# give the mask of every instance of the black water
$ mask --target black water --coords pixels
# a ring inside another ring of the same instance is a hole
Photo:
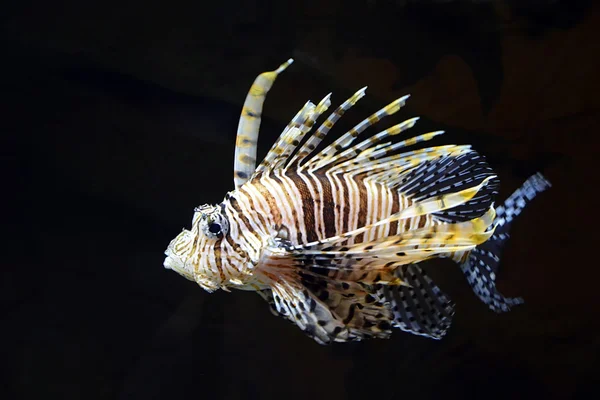
[[[172,2],[158,5],[130,0],[118,2],[27,2],[11,4],[2,20],[1,128],[3,133],[5,246],[2,271],[2,398],[120,399],[197,398],[259,399],[470,398],[476,399],[587,398],[597,393],[599,350],[595,210],[595,153],[599,115],[597,71],[600,65],[588,44],[598,40],[599,8],[585,1],[490,2],[383,1],[315,2]],[[488,158],[503,180],[502,198],[534,171],[542,171],[555,185],[532,204],[515,224],[499,278],[500,289],[509,296],[522,295],[528,303],[500,316],[479,303],[454,264],[441,262],[430,266],[437,283],[459,304],[452,329],[444,340],[438,342],[397,331],[390,340],[319,347],[296,328],[271,314],[259,296],[244,292],[206,294],[198,286],[163,268],[163,252],[170,240],[190,221],[194,205],[218,202],[232,186],[232,163],[237,116],[254,75],[273,68],[292,55],[298,60],[277,82],[265,107],[260,149],[263,155],[287,120],[309,97],[314,101],[333,90],[335,104],[360,87],[370,84],[369,95],[339,125],[339,134],[410,87],[416,103],[394,120],[420,113],[419,131],[447,129],[443,142],[471,143]],[[437,103],[426,103],[434,82],[443,90],[463,78],[443,70],[447,57],[462,60],[471,76],[473,90]],[[484,122],[481,129],[468,128],[471,115],[452,113],[452,106],[466,100],[476,104]],[[563,99],[564,107],[544,108],[551,98]],[[514,73],[540,64],[540,56],[548,61],[537,71]],[[367,71],[363,60],[387,61]],[[512,52],[520,46],[532,46],[538,52]],[[525,106],[536,112],[520,123]],[[549,76],[535,84],[537,75]]]

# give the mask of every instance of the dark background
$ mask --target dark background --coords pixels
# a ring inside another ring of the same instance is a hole
[[[0,305],[2,309],[2,398],[121,399],[189,398],[380,399],[424,398],[527,399],[589,398],[598,392],[599,324],[597,205],[598,126],[600,122],[598,36],[600,7],[590,1],[406,1],[352,0],[200,2],[34,0],[5,3],[1,18],[1,117],[5,232]],[[438,283],[459,305],[448,337],[438,342],[396,331],[391,339],[321,347],[304,336],[300,330],[271,314],[259,296],[245,292],[205,294],[201,288],[162,267],[166,245],[191,219],[194,205],[219,202],[232,186],[232,163],[237,120],[246,92],[257,73],[273,69],[292,55],[297,61],[278,80],[266,100],[260,142],[260,155],[308,98],[316,102],[332,90],[334,107],[359,88],[369,84],[367,96],[336,126],[333,137],[395,98],[411,92],[409,103],[389,124],[417,115],[422,117],[414,132],[445,129],[444,143],[470,143],[488,157],[502,180],[501,198],[508,196],[531,172],[542,171],[554,185],[517,219],[497,283],[506,296],[524,296],[526,304],[499,316],[476,299],[456,265],[440,261],[427,266]]]

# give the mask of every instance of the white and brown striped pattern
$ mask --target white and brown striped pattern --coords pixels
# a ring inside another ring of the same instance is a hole
[[[448,299],[415,264],[433,257],[449,257],[460,263],[476,291],[482,287],[477,268],[485,266],[482,257],[491,255],[491,251],[479,253],[476,247],[493,237],[495,226],[508,220],[509,207],[498,220],[493,205],[499,182],[484,159],[468,146],[448,145],[398,152],[407,147],[433,139],[444,131],[429,132],[398,141],[392,138],[414,127],[419,118],[412,118],[382,131],[352,146],[353,141],[370,126],[395,113],[404,105],[408,96],[401,97],[364,120],[321,151],[315,150],[338,119],[364,96],[366,87],[360,90],[342,104],[315,130],[315,122],[331,106],[330,93],[316,105],[309,101],[294,117],[257,168],[255,161],[260,112],[267,92],[278,74],[290,64],[291,59],[276,70],[259,76],[248,95],[240,121],[235,158],[235,189],[217,206],[203,206],[196,211],[190,231],[185,230],[169,244],[165,266],[196,282],[208,291],[231,288],[256,291],[272,305],[272,309],[293,322],[319,343],[356,340],[368,337],[388,337],[393,326],[417,334],[439,339],[448,328],[454,310]],[[484,275],[486,293],[494,293],[495,304],[514,304],[503,299]],[[536,194],[531,190],[524,190],[530,199]]]

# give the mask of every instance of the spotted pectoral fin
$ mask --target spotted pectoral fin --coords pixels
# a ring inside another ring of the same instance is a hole
[[[479,223],[475,220],[458,224],[425,228],[407,233],[403,236],[382,239],[364,243],[323,247],[319,250],[307,250],[302,253],[288,253],[288,265],[298,268],[304,286],[347,324],[352,320],[356,313],[360,318],[357,325],[362,336],[387,336],[387,328],[394,327],[410,333],[435,339],[441,339],[449,328],[454,314],[454,305],[450,300],[415,263],[440,253],[475,248],[475,243],[488,237],[492,232],[473,235],[471,228]],[[376,324],[382,334],[365,330]],[[493,220],[493,209],[481,218]],[[350,329],[350,335],[356,334],[357,329]],[[490,223],[478,221],[484,226]],[[474,242],[473,236],[479,237]]]
[[[450,326],[454,311],[453,303],[416,264],[394,265],[371,259],[368,273],[356,274],[354,267],[357,260],[347,259],[343,262],[333,259],[310,262],[301,260],[279,248],[266,267],[271,281],[271,291],[264,298],[271,303],[276,313],[294,323],[318,343],[327,344],[333,341],[343,342],[360,340],[371,337],[388,338],[393,327],[413,334],[436,339],[442,338]],[[395,282],[391,280],[388,276],[396,276]]]
[[[412,264],[398,270],[399,275],[406,285],[398,286],[380,286],[379,295],[389,302],[394,314],[393,326],[410,333],[435,339],[441,339],[446,333],[450,326],[454,312],[454,304],[433,282],[418,265]]]
[[[321,344],[327,344],[334,341],[339,342],[357,341],[369,337],[387,338],[391,334],[393,314],[383,301],[378,300],[371,286],[347,280],[333,279],[308,267],[279,245],[266,251],[261,263],[262,273],[268,278],[272,293],[272,301],[278,314],[294,323],[310,337]]]
[[[314,303],[310,299],[308,307],[326,306],[332,317],[344,323],[341,331],[339,325],[333,325],[333,340],[338,341],[359,340],[366,337],[388,337],[392,327],[417,335],[439,340],[445,335],[450,326],[454,312],[454,304],[417,264],[404,265],[400,262],[393,262],[369,257],[358,259],[350,257],[336,258],[327,257],[314,259],[290,257],[288,265],[297,265],[297,274],[305,291],[303,295],[312,296]],[[310,335],[314,332],[299,325]],[[293,321],[287,313],[283,315]]]
[[[272,281],[271,286],[274,308],[278,315],[283,317],[297,325],[305,334],[312,338],[320,344],[328,344],[335,340],[345,341],[350,337],[349,330],[340,319],[336,317],[330,309],[312,293],[302,286],[299,279],[285,279],[277,278]]]

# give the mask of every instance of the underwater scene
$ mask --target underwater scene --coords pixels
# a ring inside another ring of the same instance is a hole
[[[2,270],[2,399],[371,399],[436,398],[485,399],[588,399],[598,393],[600,275],[594,255],[583,251],[597,242],[593,232],[600,108],[599,5],[590,0],[410,0],[171,2],[58,1],[13,3],[2,16],[2,96],[6,183],[5,257]]]

